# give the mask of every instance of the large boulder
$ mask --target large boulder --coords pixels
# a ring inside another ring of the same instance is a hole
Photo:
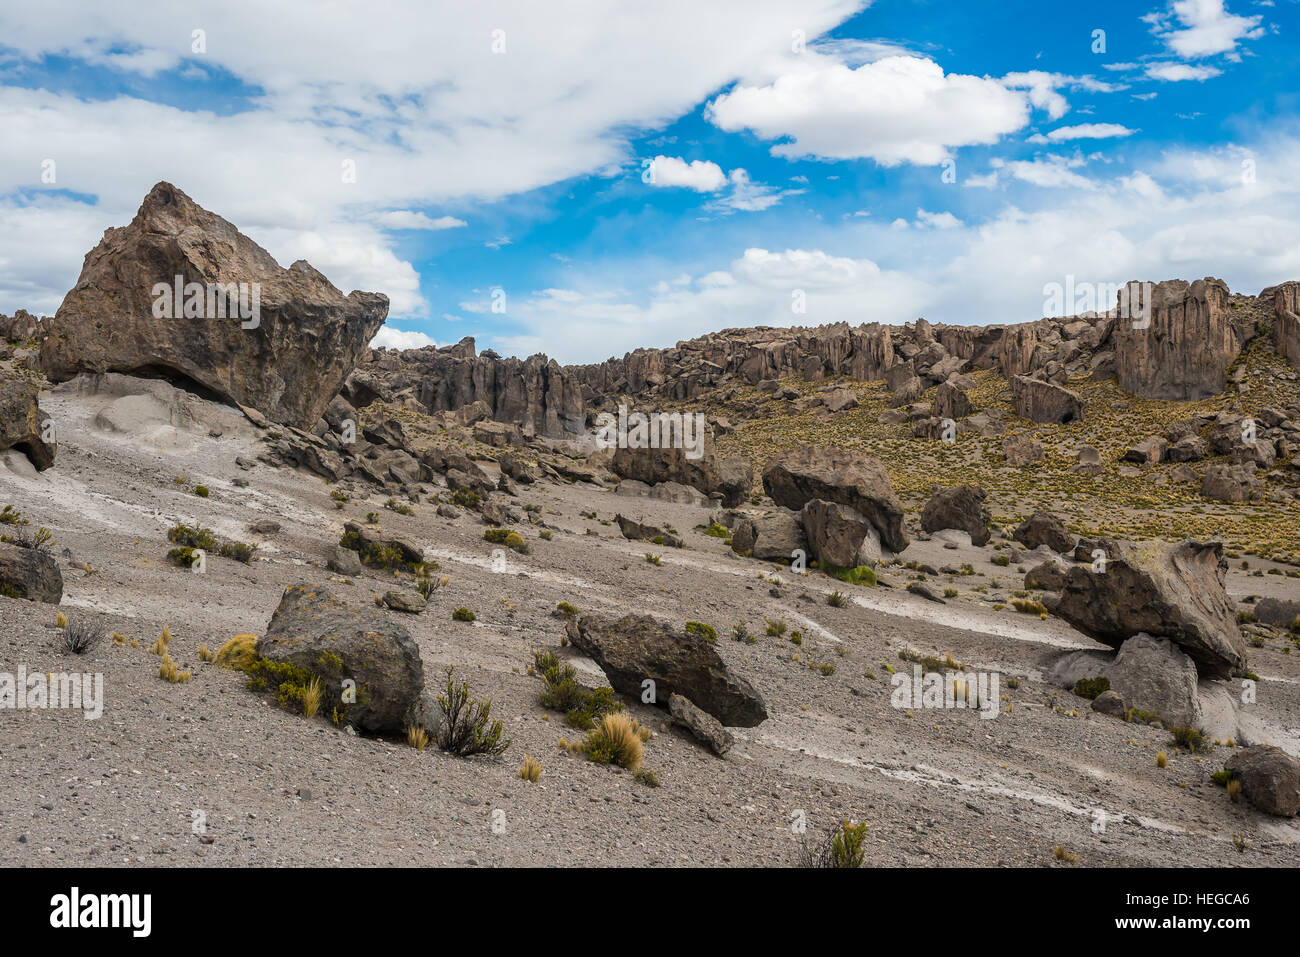
[[[570,618],[565,630],[571,643],[601,666],[613,689],[641,700],[645,680],[654,681],[655,702],[665,708],[674,694],[681,695],[727,726],[754,727],[767,718],[766,706],[758,691],[745,679],[732,674],[706,638],[648,616],[630,615],[620,618],[597,615]]]
[[[1191,283],[1181,280],[1162,281],[1152,288],[1147,310],[1130,309],[1132,316],[1118,318],[1113,333],[1117,382],[1123,389],[1143,398],[1184,401],[1205,399],[1223,391],[1226,372],[1240,352],[1244,341],[1230,314],[1228,286],[1221,280],[1207,277]]]
[[[1115,659],[1105,671],[1110,683],[1109,691],[1120,700],[1106,703],[1119,710],[1126,711],[1131,708],[1158,716],[1167,727],[1200,727],[1202,714],[1197,694],[1198,675],[1195,663],[1170,640],[1156,638],[1144,633],[1130,638],[1122,644]]]
[[[1210,678],[1242,674],[1246,666],[1245,646],[1232,604],[1223,586],[1226,568],[1221,543],[1188,540],[1172,545],[1154,541],[1137,545],[1118,542],[1106,542],[1107,559],[1096,572],[1090,564],[1071,567],[1053,611],[1084,633],[1115,648],[1142,632],[1170,639],[1195,661],[1201,674]]]
[[[1260,488],[1257,476],[1257,467],[1252,461],[1234,465],[1217,463],[1208,467],[1202,480],[1202,493],[1205,497],[1221,501],[1237,503],[1248,501]]]
[[[1053,383],[1020,375],[1011,378],[1012,401],[1017,414],[1038,423],[1066,424],[1082,419],[1084,407],[1081,397],[1076,393]]]
[[[692,459],[687,454],[687,450],[676,448],[644,449],[618,448],[613,454],[610,467],[615,474],[652,485],[665,482],[675,482],[695,488],[706,495],[720,497],[724,506],[735,507],[748,493],[753,480],[752,467],[743,457],[723,458],[713,451],[711,437],[706,440],[701,457]]]
[[[873,527],[864,517],[851,508],[835,503],[815,499],[805,504],[800,513],[800,519],[806,535],[810,552],[824,570],[828,564],[839,568],[853,568],[859,564],[858,557],[864,543]]]
[[[318,675],[323,685],[322,708],[328,713],[335,705],[345,712],[346,721],[361,731],[401,733],[421,710],[424,685],[423,668],[418,645],[403,626],[394,623],[375,607],[352,607],[320,586],[301,584],[287,587],[264,635],[257,644],[257,654],[273,662],[286,663]],[[344,680],[355,681],[356,701],[349,704],[343,700]]]
[[[345,296],[304,260],[283,270],[272,256],[224,219],[204,209],[171,184],[159,183],[150,191],[130,225],[107,230],[101,242],[87,254],[80,277],[46,327],[41,359],[46,374],[57,383],[81,373],[114,371],[197,384],[202,392],[255,409],[273,421],[309,430],[316,424],[388,314],[387,296],[357,291]],[[183,286],[179,303],[174,295],[177,282]]]
[[[60,604],[63,591],[63,579],[57,561],[44,550],[0,542],[0,593],[10,597],[54,604]]]
[[[1063,553],[1069,552],[1074,546],[1075,539],[1066,530],[1062,522],[1050,513],[1040,511],[1034,513],[1019,525],[1012,533],[1012,538],[1032,550],[1044,544],[1054,552]]]
[[[948,418],[954,420],[967,416],[975,410],[966,390],[962,385],[960,376],[954,379],[942,382],[937,388],[932,407],[932,415],[941,419]]]
[[[1265,813],[1286,817],[1293,817],[1300,813],[1300,762],[1276,746],[1259,746],[1237,751],[1226,762],[1225,769],[1241,782],[1242,792],[1253,805]]]
[[[45,418],[38,404],[38,391],[36,387],[20,381],[6,380],[0,382],[0,451],[12,448],[24,453],[38,471],[50,468],[54,463],[56,448],[45,425]],[[52,441],[45,441],[48,435]]]
[[[925,504],[921,518],[922,527],[927,533],[946,529],[966,530],[970,535],[972,544],[978,546],[986,545],[990,536],[991,513],[985,504],[987,493],[983,488],[966,484],[954,487],[937,489]]]
[[[1274,340],[1277,351],[1288,359],[1296,368],[1300,368],[1300,282],[1290,281],[1273,288],[1274,326]],[[1261,292],[1261,299],[1266,297]]]
[[[800,516],[785,510],[779,510],[771,514],[750,518],[739,519],[734,525],[732,540],[733,552],[763,560],[790,563],[794,557],[794,551],[808,551],[808,539]]]
[[[798,445],[780,454],[770,462],[763,474],[764,489],[776,503],[792,510],[800,510],[811,500],[818,499],[847,506],[865,517],[878,531],[882,544],[896,553],[906,548],[909,541],[904,529],[902,504],[894,494],[887,470],[875,459],[827,446]]]

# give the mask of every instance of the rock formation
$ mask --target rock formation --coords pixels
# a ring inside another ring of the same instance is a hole
[[[107,230],[101,242],[87,254],[80,277],[53,318],[43,323],[42,366],[51,379],[59,383],[80,373],[114,371],[193,384],[197,391],[255,409],[271,420],[305,429],[313,427],[388,314],[387,296],[357,291],[345,296],[303,260],[283,270],[269,254],[224,219],[204,209],[171,184],[159,183],[150,191],[130,225]]]

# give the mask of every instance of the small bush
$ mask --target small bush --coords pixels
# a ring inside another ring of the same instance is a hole
[[[756,644],[757,638],[749,632],[744,623],[736,623],[732,625],[731,636],[732,640],[748,644]]]
[[[222,557],[230,558],[247,565],[251,563],[258,546],[255,544],[234,541],[222,543],[217,553]]]
[[[775,637],[783,637],[787,630],[787,626],[784,622],[767,619],[767,635]]]
[[[457,621],[471,623],[476,621],[476,614],[472,611],[465,607],[460,607],[452,612],[452,619]]]
[[[241,634],[235,636],[222,645],[218,650],[215,657],[215,663],[220,667],[247,672],[258,659],[256,648],[258,637],[252,634]]]
[[[422,727],[413,725],[407,727],[407,741],[409,745],[418,751],[423,751],[427,746],[430,740],[427,731]]]
[[[994,557],[993,564],[1002,567],[1006,567],[1010,565],[1010,560],[1009,556],[1000,554]]]
[[[202,549],[206,551],[213,551],[219,549],[219,542],[212,530],[207,529],[196,523],[193,527],[182,524],[174,526],[168,531],[168,540],[174,544],[194,549]]]
[[[706,623],[697,621],[687,621],[685,624],[685,633],[700,637],[711,643],[716,643],[717,639],[716,629],[712,626]]]
[[[837,608],[842,607],[845,603],[845,597],[840,591],[832,591],[826,598],[827,604]]]
[[[472,510],[478,510],[481,505],[481,497],[479,493],[470,489],[462,487],[454,491],[451,498],[452,503],[460,507]]]
[[[1191,752],[1206,750],[1206,739],[1200,730],[1190,726],[1169,728],[1175,742],[1180,746]]]
[[[1077,863],[1078,859],[1077,855],[1066,849],[1064,845],[1057,845],[1052,848],[1053,857],[1057,860],[1066,863]]]
[[[1162,750],[1157,752],[1155,759],[1155,766],[1158,768],[1163,769],[1167,767],[1168,763],[1168,754]]]
[[[531,756],[525,755],[523,762],[518,771],[518,776],[523,779],[532,783],[537,782],[541,778],[543,771],[542,765]]]
[[[556,606],[556,611],[562,617],[566,619],[570,618],[579,613],[579,609],[570,603],[561,600]]]
[[[207,498],[210,496],[210,491],[208,487],[201,485],[196,485],[194,489],[194,494],[200,497]]]
[[[162,630],[159,636],[149,650],[151,654],[158,655],[165,655],[169,643],[172,637],[168,626],[165,625]]]
[[[846,583],[854,585],[873,587],[877,585],[877,577],[874,569],[869,566],[858,566],[851,568],[840,568],[825,563],[822,568],[828,575]]]
[[[642,729],[636,720],[621,713],[607,714],[583,739],[583,752],[590,761],[605,764],[614,763],[630,771],[638,770],[643,758],[642,740]]]
[[[407,516],[413,516],[415,513],[412,507],[393,498],[389,498],[384,504],[385,508],[400,514]]]
[[[1102,676],[1093,678],[1081,678],[1076,681],[1073,690],[1076,695],[1088,699],[1095,699],[1101,694],[1110,689],[1110,683],[1108,677]]]
[[[645,561],[656,566],[660,566],[663,564],[660,556],[650,553],[645,553]]]
[[[1048,612],[1046,607],[1039,601],[1031,599],[1013,598],[1011,601],[1012,606],[1019,612],[1029,614],[1037,614],[1041,616],[1046,616]]]
[[[702,529],[703,534],[720,539],[728,539],[731,535],[730,530],[715,521],[707,527]]]
[[[800,866],[806,868],[828,869],[861,868],[865,857],[864,843],[869,825],[865,822],[854,824],[846,819],[818,845],[810,846],[805,838],[800,855]]]
[[[60,635],[59,648],[63,653],[81,655],[92,649],[102,641],[104,634],[100,629],[85,621],[74,621],[67,624]]]
[[[182,670],[164,649],[158,674],[160,678],[171,683],[186,683],[191,679],[192,673],[187,670]]]
[[[200,645],[197,653],[200,661],[207,663],[213,662],[215,657],[207,645],[204,643]]]
[[[501,720],[491,720],[492,701],[488,699],[477,701],[471,699],[467,681],[455,683],[453,665],[445,670],[446,685],[445,692],[436,698],[443,718],[437,734],[437,744],[440,749],[459,756],[469,756],[477,754],[500,755],[512,744],[509,738],[502,740],[503,726]]]

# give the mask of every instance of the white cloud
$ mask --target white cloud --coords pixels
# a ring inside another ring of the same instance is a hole
[[[1204,66],[1194,66],[1182,63],[1164,61],[1146,64],[1145,73],[1151,78],[1168,82],[1193,81],[1203,81],[1221,75],[1222,71],[1214,67]]]
[[[370,342],[371,348],[379,348],[383,347],[397,350],[416,349],[428,346],[437,346],[436,341],[422,332],[398,330],[385,324]]]
[[[1153,33],[1163,41],[1172,52],[1181,57],[1195,58],[1234,53],[1240,40],[1257,38],[1265,32],[1261,26],[1262,16],[1240,16],[1229,13],[1223,0],[1174,0],[1165,13],[1152,14],[1145,18],[1152,26]],[[1175,20],[1182,26],[1177,28],[1172,25]]]
[[[961,226],[962,222],[950,212],[945,211],[940,213],[929,212],[922,208],[917,208],[917,225],[937,229],[951,229]]]
[[[813,40],[861,8],[861,0],[784,0],[756,5],[745,0],[672,0],[640,5],[595,5],[577,0],[535,4],[408,0],[386,4],[382,19],[363,6],[337,5],[324,17],[313,1],[286,0],[269,19],[259,0],[205,0],[179,5],[114,9],[93,0],[63,0],[56,15],[40,15],[13,3],[0,6],[0,30],[11,67],[53,56],[151,78],[167,67],[234,77],[250,91],[237,113],[190,111],[147,100],[150,91],[92,100],[79,92],[0,86],[0,197],[32,191],[46,218],[74,216],[40,181],[42,157],[58,161],[58,187],[97,200],[75,213],[79,229],[51,233],[49,249],[39,254],[67,264],[57,286],[26,288],[24,301],[0,300],[5,312],[61,297],[75,278],[78,264],[105,227],[126,224],[153,183],[167,179],[256,238],[284,263],[316,235],[342,240],[350,268],[394,299],[394,314],[423,315],[418,286],[405,289],[415,271],[392,253],[393,241],[371,218],[375,213],[437,207],[451,200],[491,202],[578,176],[616,171],[631,159],[629,137],[673,120],[737,78],[786,69],[799,59],[771,39],[788,36],[793,21]],[[21,244],[7,228],[0,247],[0,290],[27,286],[6,250]],[[196,24],[207,30],[207,53],[191,54],[189,41]],[[505,30],[507,53],[491,53],[492,30]],[[339,285],[353,280],[313,258],[313,263]],[[343,162],[355,163],[356,182],[343,182]],[[89,244],[81,224],[94,223]]]
[[[374,218],[379,225],[392,229],[437,231],[468,226],[465,221],[451,216],[442,216],[435,219],[422,212],[405,210],[392,210],[377,214]]]
[[[727,182],[727,176],[717,164],[710,161],[695,160],[688,163],[681,158],[659,155],[654,158],[651,165],[651,185],[660,188],[684,188],[700,192],[714,192],[724,187]]]
[[[1028,161],[1012,161],[1008,162],[994,161],[994,165],[1005,169],[1013,178],[1039,186],[1051,188],[1072,188],[1086,190],[1092,190],[1096,188],[1095,184],[1085,176],[1072,171],[1083,165],[1082,159],[1076,158],[1070,159],[1052,155]]]
[[[764,139],[791,138],[772,147],[772,154],[791,158],[809,156],[842,159],[869,157],[885,167],[908,163],[935,165],[950,157],[951,147],[992,143],[1026,125],[1029,117],[1029,97],[992,79],[945,73],[936,62],[916,57],[892,56],[852,69],[839,63],[783,75],[765,86],[740,86],[716,98],[706,107],[706,118],[725,131],[749,129]]]
[[[1056,143],[1070,140],[1087,138],[1096,139],[1124,137],[1130,136],[1136,131],[1119,124],[1104,123],[1100,124],[1082,124],[1057,128],[1044,135],[1039,134],[1029,138],[1029,142],[1040,143]]]

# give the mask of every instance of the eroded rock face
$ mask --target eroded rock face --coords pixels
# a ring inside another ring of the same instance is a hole
[[[707,639],[647,616],[630,615],[617,619],[610,616],[586,615],[570,619],[565,629],[574,646],[597,662],[616,691],[641,699],[644,680],[654,681],[656,701],[665,708],[674,694],[681,695],[725,725],[752,728],[767,718],[766,706],[758,692],[747,680],[732,674]]]
[[[171,184],[161,182],[152,189],[129,226],[107,230],[101,242],[87,254],[80,277],[53,318],[41,324],[46,332],[40,361],[52,381],[63,381],[81,372],[117,372],[190,381],[217,397],[256,409],[272,421],[312,429],[387,315],[388,297],[375,293],[354,292],[345,296],[304,260],[283,270],[269,254],[224,219],[204,209]],[[195,286],[174,302],[175,277]],[[234,283],[233,296],[216,295]],[[240,300],[239,283],[247,284]],[[248,317],[237,310],[241,301]]]
[[[0,541],[0,586],[5,596],[53,604],[60,603],[63,591],[63,579],[57,561],[44,550],[22,547]]]
[[[257,648],[259,656],[312,671],[321,678],[324,688],[321,707],[326,711],[341,703],[344,678],[356,682],[356,702],[346,706],[346,720],[361,731],[402,733],[419,709],[424,686],[423,669],[418,646],[403,626],[395,624],[374,607],[352,607],[321,587],[302,584],[288,587]]]
[[[39,407],[38,399],[39,393],[36,387],[20,381],[6,380],[0,382],[0,451],[12,448],[25,453],[37,470],[46,470],[54,464],[56,449],[53,441],[46,443],[45,436],[53,437],[53,433],[47,430],[44,424],[46,419]]]
[[[1275,312],[1274,331],[1274,340],[1277,351],[1288,359],[1296,368],[1300,368],[1300,282],[1290,281],[1273,288],[1273,303]]]
[[[1012,400],[1017,414],[1034,422],[1064,424],[1082,419],[1083,414],[1083,401],[1078,394],[1053,383],[1020,375],[1011,378]]]
[[[859,564],[859,553],[872,528],[868,520],[851,508],[835,503],[815,499],[805,504],[800,515],[812,557],[816,558],[823,570],[828,564],[840,568],[853,568]]]
[[[1074,546],[1075,538],[1069,534],[1060,520],[1049,513],[1040,511],[1034,513],[1017,527],[1013,533],[1013,539],[1032,550],[1044,544],[1054,552],[1063,553],[1069,552]]]
[[[789,564],[797,550],[808,551],[808,542],[802,521],[799,515],[786,510],[778,510],[772,514],[740,519],[735,523],[732,540],[732,549],[739,554],[750,556],[758,559]]]
[[[695,488],[706,495],[718,495],[725,507],[735,507],[747,493],[752,483],[752,469],[747,460],[739,457],[721,458],[714,452],[710,438],[705,444],[702,457],[695,459],[688,458],[684,449],[642,449],[620,448],[614,452],[610,465],[613,472],[619,476],[653,485],[663,482],[675,482]]]
[[[679,694],[672,694],[669,699],[669,710],[675,722],[685,728],[698,740],[707,746],[717,755],[724,756],[734,745],[734,738],[718,720]]]
[[[921,520],[923,529],[928,533],[946,529],[956,529],[969,532],[973,546],[981,546],[989,542],[991,513],[984,503],[987,497],[986,489],[966,484],[954,487],[937,489],[923,507]]]
[[[1084,633],[1115,648],[1139,633],[1170,639],[1195,661],[1203,676],[1222,677],[1243,673],[1246,666],[1245,645],[1236,619],[1235,607],[1223,588],[1226,569],[1221,543],[1188,540],[1172,545],[1154,541],[1136,546],[1118,542],[1105,542],[1106,562],[1095,572],[1092,566],[1072,566],[1053,611]]]
[[[1117,319],[1114,331],[1116,375],[1120,387],[1143,398],[1186,401],[1203,399],[1223,391],[1226,371],[1242,350],[1243,337],[1230,318],[1228,286],[1220,280],[1209,277],[1194,281],[1172,280],[1156,284],[1152,292],[1149,316]]]
[[[1158,639],[1146,634],[1139,634],[1122,643],[1114,662],[1105,670],[1110,682],[1110,691],[1121,700],[1117,703],[1125,712],[1131,707],[1158,716],[1167,727],[1200,727],[1202,714],[1197,694],[1198,675],[1195,664],[1178,646],[1168,639]]]
[[[800,445],[783,452],[771,461],[763,473],[763,488],[776,503],[792,510],[801,510],[810,500],[817,499],[845,505],[867,518],[880,534],[881,542],[892,551],[899,552],[908,546],[908,540],[903,523],[903,507],[893,492],[888,474],[881,463],[873,458],[849,453],[833,447]]]

